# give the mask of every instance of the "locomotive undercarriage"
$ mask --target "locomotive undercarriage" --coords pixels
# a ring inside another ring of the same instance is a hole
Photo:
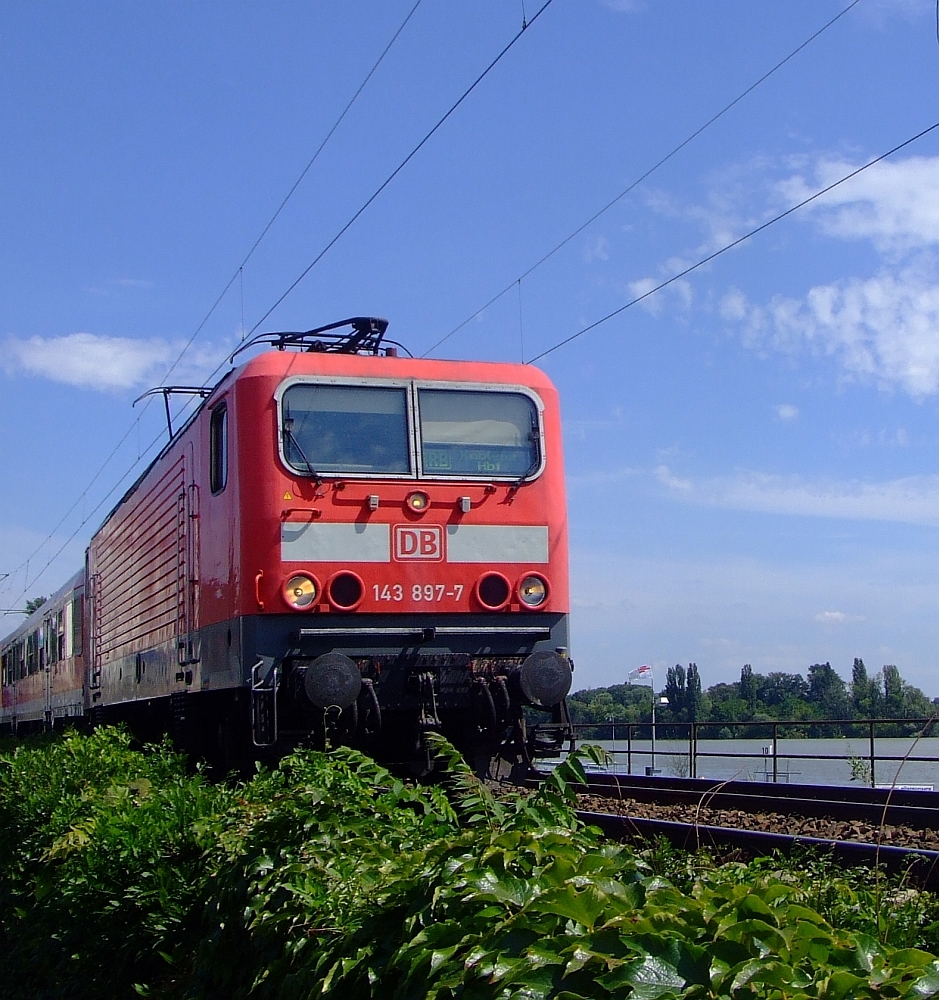
[[[461,751],[481,775],[501,776],[530,767],[533,757],[555,755],[570,736],[565,701],[572,665],[566,655],[567,617],[560,614],[437,616],[429,627],[424,616],[328,615],[300,619],[292,615],[253,616],[215,625],[190,636],[175,649],[168,644],[103,669],[101,690],[92,692],[91,722],[125,721],[141,739],[152,740],[169,731],[179,746],[207,760],[220,772],[250,769],[253,758],[272,762],[296,746],[352,745],[401,773],[420,776],[434,768],[425,733],[441,732]],[[195,654],[186,664],[176,662],[191,651]],[[127,698],[129,682],[137,697]]]
[[[468,757],[482,774],[492,776],[516,765],[530,766],[533,757],[555,755],[564,744],[563,724],[568,721],[564,702],[545,707],[532,705],[525,697],[519,678],[526,656],[475,656],[465,653],[428,653],[405,649],[396,655],[349,657],[361,677],[361,688],[355,700],[346,707],[313,704],[306,692],[308,673],[317,669],[317,659],[287,657],[283,664],[278,686],[277,742],[312,741],[317,744],[348,743],[362,748],[390,766],[421,772],[432,768],[424,733],[441,732]],[[524,711],[528,707],[553,725],[546,733],[532,726]]]
[[[389,766],[421,774],[433,768],[424,734],[439,731],[469,758],[480,773],[492,775],[531,764],[532,757],[556,754],[562,746],[567,718],[564,696],[569,685],[570,663],[566,655],[567,621],[562,615],[524,616],[513,624],[511,616],[500,615],[495,623],[491,616],[473,616],[481,621],[435,619],[435,626],[427,626],[424,619],[388,615],[384,621],[333,618],[328,625],[291,632],[289,649],[280,657],[259,654],[252,675],[252,735],[256,745],[288,745],[295,742],[346,743],[362,748]],[[532,690],[556,690],[539,683],[538,668],[568,676],[561,696],[543,704]],[[533,714],[552,724],[546,733],[530,723]]]

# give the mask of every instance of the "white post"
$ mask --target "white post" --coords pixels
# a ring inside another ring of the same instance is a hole
[[[655,745],[656,733],[655,710],[655,702],[656,700],[654,686],[654,674],[650,674],[651,680],[652,707],[651,712],[651,768],[653,778],[655,773]]]
[[[655,768],[655,729],[656,725],[655,716],[655,694],[654,673],[651,664],[646,664],[628,673],[627,680],[627,684],[632,683],[631,677],[636,676],[639,681],[643,680],[647,670],[651,685],[651,694],[652,698],[651,713],[651,729],[652,733],[651,746],[651,765],[645,768],[647,776],[654,774]],[[631,732],[628,727],[628,737]]]

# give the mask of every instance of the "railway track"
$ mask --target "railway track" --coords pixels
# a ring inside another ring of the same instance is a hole
[[[681,849],[713,848],[720,851],[735,850],[754,856],[779,851],[787,855],[798,848],[824,852],[845,865],[883,866],[888,870],[907,870],[920,885],[939,890],[939,793],[891,789],[802,785],[770,785],[750,782],[628,776],[592,773],[579,793],[581,818],[618,840],[647,840],[663,837]]]

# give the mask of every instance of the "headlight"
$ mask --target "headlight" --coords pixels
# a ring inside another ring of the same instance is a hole
[[[422,491],[414,491],[409,494],[406,499],[406,503],[411,510],[416,513],[422,513],[429,507],[430,501],[428,494]]]
[[[284,595],[288,604],[297,609],[306,608],[313,604],[318,594],[318,589],[314,580],[305,574],[297,574],[290,578],[284,586]]]
[[[548,593],[546,581],[537,576],[531,575],[522,579],[518,586],[518,594],[521,602],[528,607],[538,607],[546,601]]]

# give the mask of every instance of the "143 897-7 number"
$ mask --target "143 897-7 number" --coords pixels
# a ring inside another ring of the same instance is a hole
[[[465,588],[462,584],[456,584],[449,588],[444,584],[414,584],[411,588],[411,600],[415,602],[440,602],[445,598],[459,601]],[[404,598],[404,587],[400,584],[373,584],[373,590],[374,600],[401,602]]]

